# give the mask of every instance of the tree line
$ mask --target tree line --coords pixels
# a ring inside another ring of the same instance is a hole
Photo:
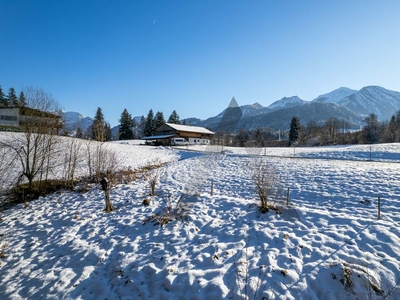
[[[295,116],[292,118],[289,133],[289,143],[291,144],[296,143],[300,145],[311,146],[318,146],[340,144],[367,144],[400,142],[400,110],[393,114],[389,121],[379,121],[377,115],[373,113],[370,114],[364,118],[364,123],[360,130],[349,130],[349,123],[344,120],[340,120],[336,118],[331,118],[327,120],[321,126],[312,121],[309,122],[304,126],[300,124],[300,120]]]
[[[160,126],[166,123],[163,112],[157,111],[155,114],[151,108],[146,117],[142,116],[139,122],[135,120],[125,107],[120,117],[117,138],[119,140],[124,140],[137,139],[142,137],[155,135],[156,129]],[[109,141],[113,138],[112,136],[111,127],[109,123],[105,121],[104,115],[102,109],[98,106],[92,124],[86,133],[83,133],[80,127],[77,128],[76,133],[76,137],[90,139],[98,141]],[[167,121],[168,123],[179,124],[181,123],[177,112],[174,109]],[[68,135],[68,131],[64,134]]]
[[[117,139],[122,140],[126,140],[140,138],[146,136],[150,136],[154,135],[157,128],[166,122],[164,116],[163,112],[157,111],[155,114],[151,108],[146,117],[143,115],[138,123],[135,120],[125,107],[121,115],[119,121],[119,127],[117,135]],[[99,141],[110,141],[112,138],[111,125],[105,119],[102,109],[98,107],[95,114],[93,123],[85,133],[78,125],[76,128],[75,137],[89,139]],[[24,107],[29,106],[27,103],[24,91],[21,91],[18,97],[16,91],[13,87],[9,88],[8,94],[5,94],[0,84],[0,108],[7,108]],[[175,109],[173,111],[167,120],[168,123],[181,124],[179,116]],[[63,135],[70,135],[71,133],[64,129]]]
[[[225,135],[217,133],[215,137],[221,140],[221,135],[225,140],[225,144],[230,144],[234,146],[272,146],[277,145],[281,146],[294,144],[306,146],[318,146],[340,144],[364,144],[400,142],[400,110],[393,114],[389,121],[379,121],[377,115],[373,113],[365,117],[363,126],[358,130],[350,131],[350,125],[348,121],[335,118],[331,118],[327,120],[322,124],[318,124],[314,121],[310,121],[306,124],[301,124],[300,120],[296,115],[291,119],[289,132],[277,132],[268,128],[258,128],[254,130],[246,131],[243,127],[234,134]],[[146,117],[143,115],[138,123],[125,108],[121,114],[119,121],[119,127],[116,139],[123,140],[135,139],[155,135],[156,129],[166,122],[176,124],[185,124],[185,120],[180,121],[178,113],[174,110],[166,121],[163,112],[158,111],[154,113],[153,109],[150,109]],[[108,141],[112,139],[111,125],[105,121],[102,109],[98,107],[95,114],[93,122],[87,132],[83,132],[81,128],[77,127],[75,136],[79,138],[85,138],[98,141]],[[15,89],[11,87],[6,96],[0,84],[0,108],[24,107],[28,105],[24,91],[21,91],[17,97]],[[69,135],[68,131],[63,134]]]
[[[2,88],[0,84],[0,108],[22,107],[26,106],[26,99],[25,95],[23,91],[21,91],[18,97],[17,97],[15,89],[13,87],[9,88],[8,95],[4,94],[4,93]]]
[[[342,144],[362,144],[391,143],[400,142],[400,110],[393,114],[389,121],[379,121],[377,115],[372,113],[365,117],[363,123],[358,130],[351,127],[349,122],[343,119],[331,118],[321,124],[311,121],[301,125],[301,121],[297,116],[293,116],[290,122],[288,131],[283,130],[279,131],[265,127],[260,127],[252,130],[248,130],[241,128],[233,134],[216,133],[215,138],[218,143],[241,147],[290,146],[294,145],[301,146],[322,146]]]

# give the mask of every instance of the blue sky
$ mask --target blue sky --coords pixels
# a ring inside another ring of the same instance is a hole
[[[291,1],[287,0],[241,1],[189,1],[151,1],[117,0],[113,1],[57,0],[0,0],[0,84],[6,93],[13,86],[18,92],[24,87],[31,86],[43,88],[52,95],[65,110],[79,112],[85,116],[94,117],[97,107],[101,107],[105,117],[112,125],[116,125],[125,107],[132,116],[147,115],[150,108],[164,113],[166,119],[175,108],[181,118],[198,117],[203,119],[216,115],[227,107],[233,95],[240,105],[257,102],[266,106],[283,97],[296,95],[307,101],[343,86],[355,89],[370,85],[379,85],[388,89],[400,91],[400,0],[361,0]]]

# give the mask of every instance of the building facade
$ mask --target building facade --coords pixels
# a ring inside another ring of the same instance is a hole
[[[154,136],[144,137],[143,140],[156,142],[154,144],[165,145],[171,145],[171,139],[176,138],[183,138],[190,144],[209,144],[214,134],[215,133],[203,127],[182,125],[169,123],[165,123],[156,129],[156,133]]]
[[[62,127],[61,117],[55,114],[44,112],[39,110],[26,107],[16,107],[12,108],[0,108],[0,131],[12,131],[16,132],[20,131],[24,131],[24,125],[35,126],[45,126],[48,128],[58,129]]]

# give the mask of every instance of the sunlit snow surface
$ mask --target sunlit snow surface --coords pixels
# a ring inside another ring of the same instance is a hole
[[[260,149],[197,147],[201,152],[114,143],[110,147],[123,154],[126,165],[134,168],[158,159],[171,162],[162,168],[156,196],[149,207],[143,207],[142,202],[149,195],[149,183],[143,178],[131,183],[119,185],[111,189],[111,199],[117,210],[108,214],[104,213],[104,193],[96,186],[86,193],[62,192],[31,202],[27,209],[20,205],[1,212],[0,239],[5,257],[0,259],[0,299],[241,299],[246,297],[264,299],[400,299],[400,256],[400,144],[325,147],[321,148],[274,148]],[[277,204],[283,213],[279,215],[272,211],[262,215],[257,208],[257,198],[249,167],[263,160],[275,166],[282,181],[283,194],[290,193],[290,202],[288,207],[284,196]],[[188,222],[174,221],[162,227],[150,222],[143,225],[144,220],[160,210],[169,195],[174,202],[183,194],[199,194],[199,197],[185,196],[182,201],[191,208]],[[377,198],[381,198],[381,220],[377,219]],[[209,195],[213,181],[213,196]]]

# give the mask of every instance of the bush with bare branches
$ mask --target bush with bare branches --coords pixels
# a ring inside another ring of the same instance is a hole
[[[76,175],[77,167],[83,162],[81,153],[82,147],[82,142],[78,139],[71,138],[69,139],[64,139],[63,148],[68,150],[64,152],[63,163],[62,177],[64,181],[67,188],[73,188],[75,184]]]
[[[88,176],[98,183],[104,174],[109,172],[108,179],[112,182],[114,181],[114,177],[118,170],[121,166],[121,159],[116,152],[108,148],[106,143],[102,142],[90,141],[86,141],[86,159],[87,165],[89,172]]]
[[[272,209],[279,213],[279,209],[277,208],[275,204],[278,199],[278,197],[281,193],[282,189],[279,176],[277,172],[276,167],[270,163],[264,160],[258,160],[251,165],[252,171],[252,179],[255,185],[255,189],[260,201],[260,211],[265,214],[270,209]]]
[[[189,212],[191,208],[186,207],[182,201],[185,196],[184,194],[181,194],[174,202],[171,195],[168,196],[167,199],[163,198],[164,205],[162,206],[160,211],[146,219],[143,224],[150,222],[152,222],[158,225],[163,226],[174,220],[189,221]]]
[[[155,189],[156,191],[156,186],[159,180],[161,175],[161,171],[160,167],[164,165],[159,159],[155,159],[153,160],[148,162],[146,166],[141,169],[144,173],[144,180],[148,180],[150,189],[150,194],[148,194],[152,197],[156,196]]]

